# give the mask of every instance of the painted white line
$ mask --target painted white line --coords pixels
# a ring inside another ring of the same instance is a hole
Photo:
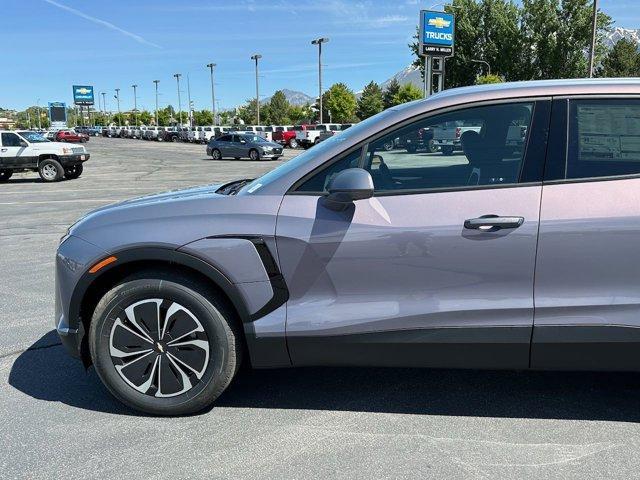
[[[61,200],[39,201],[17,202],[0,202],[0,205],[17,205],[40,204],[65,203],[81,203],[85,202],[100,203],[111,203],[125,200],[123,199],[69,199],[67,200]]]
[[[155,187],[123,187],[119,188],[88,188],[84,189],[64,190],[50,190],[28,191],[22,191],[18,190],[12,191],[6,191],[0,192],[0,195],[12,195],[20,194],[18,195],[33,194],[42,194],[53,193],[57,194],[64,193],[79,192],[116,191],[144,190],[149,191],[162,191]]]

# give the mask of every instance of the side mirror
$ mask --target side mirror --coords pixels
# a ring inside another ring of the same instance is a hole
[[[339,172],[330,182],[328,186],[329,195],[325,199],[328,208],[335,210],[343,210],[349,206],[353,201],[371,198],[374,192],[374,187],[373,180],[369,172],[361,168],[350,168]]]
[[[22,148],[28,147],[28,143],[24,141],[21,141],[20,143],[20,147],[24,147]]]

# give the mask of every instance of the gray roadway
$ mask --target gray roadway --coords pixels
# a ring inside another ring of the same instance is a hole
[[[92,139],[88,145],[92,158],[80,180],[43,185],[34,174],[20,175],[0,187],[0,446],[0,478],[419,478],[632,478],[638,476],[640,441],[640,374],[547,373],[447,371],[396,369],[312,369],[242,372],[212,410],[189,418],[147,418],[124,408],[109,396],[91,369],[87,372],[63,352],[53,331],[53,262],[55,249],[68,224],[87,211],[104,204],[148,193],[260,174],[281,162],[213,161],[205,158],[203,145],[157,144],[134,140]]]

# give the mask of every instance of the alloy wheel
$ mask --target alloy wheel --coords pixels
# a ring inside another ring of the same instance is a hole
[[[109,341],[109,352],[115,368],[122,379],[130,386],[141,393],[155,397],[173,397],[189,391],[202,379],[209,361],[209,343],[207,335],[201,323],[191,311],[178,303],[168,299],[153,298],[139,301],[121,310],[111,329]]]
[[[53,180],[57,178],[58,173],[57,169],[54,165],[50,164],[48,164],[43,166],[42,171],[42,175],[48,180]]]

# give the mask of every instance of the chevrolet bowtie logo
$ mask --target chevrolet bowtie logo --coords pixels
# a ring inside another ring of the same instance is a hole
[[[80,88],[76,89],[76,92],[82,94],[87,94],[91,92],[91,90],[83,87],[84,88]]]
[[[440,28],[438,29],[449,27],[451,21],[445,19],[441,17],[436,17],[428,20],[428,24],[435,27],[436,28]]]

